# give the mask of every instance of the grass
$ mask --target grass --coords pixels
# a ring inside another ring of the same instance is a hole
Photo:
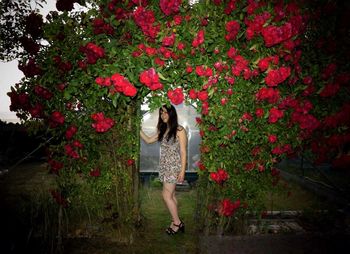
[[[170,223],[171,219],[162,199],[160,186],[152,184],[149,186],[143,186],[140,191],[141,195],[141,205],[143,218],[142,225],[138,230],[133,245],[122,245],[109,238],[103,237],[103,232],[99,237],[93,238],[80,238],[68,239],[65,244],[65,253],[70,253],[74,254],[83,253],[147,253],[199,253],[199,235],[196,231],[194,219],[196,197],[196,193],[195,189],[188,191],[177,192],[177,196],[179,205],[179,213],[186,226],[186,233],[173,236],[168,236],[164,230]],[[12,205],[6,209],[18,209],[18,204],[30,202],[30,198],[35,197],[36,193],[44,192],[51,188],[52,178],[48,176],[45,165],[41,164],[28,164],[19,167],[6,175],[0,178],[0,195],[5,205]],[[265,203],[269,210],[301,210],[324,209],[328,207],[328,203],[303,189],[295,183],[288,183],[288,188],[291,192],[291,195],[287,196],[287,191],[283,190],[276,193],[271,194],[266,197]],[[24,213],[21,218],[26,218]],[[17,210],[15,214],[21,214]]]
[[[288,189],[283,190],[283,189],[276,192],[272,192],[266,196],[265,202],[264,202],[268,210],[275,211],[284,211],[295,210],[302,211],[312,209],[319,210],[326,209],[330,206],[329,202],[322,198],[317,196],[310,192],[305,190],[299,185],[293,182],[288,182]]]

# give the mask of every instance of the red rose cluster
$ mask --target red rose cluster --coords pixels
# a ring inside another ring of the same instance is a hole
[[[65,133],[65,136],[67,140],[69,140],[76,134],[78,129],[75,125],[72,125],[68,127]]]
[[[267,70],[268,69],[271,62],[275,65],[278,65],[279,61],[279,57],[277,56],[270,56],[259,60],[258,64],[259,70],[263,72]]]
[[[144,71],[140,74],[139,79],[142,84],[146,85],[149,89],[153,91],[155,90],[162,89],[163,87],[163,86],[159,81],[159,77],[154,68],[150,68],[150,69]]]
[[[200,161],[199,161],[195,164],[197,164],[198,168],[202,171],[206,170],[206,168],[204,164]]]
[[[283,82],[290,76],[291,72],[291,68],[289,67],[281,67],[281,68],[274,70],[270,70],[265,78],[265,82],[268,86],[273,87],[271,86],[276,86],[281,83]]]
[[[49,164],[51,168],[51,172],[57,174],[59,174],[59,171],[63,168],[64,164],[61,162],[51,159],[48,160],[48,164]]]
[[[269,110],[269,117],[268,119],[269,123],[275,123],[281,118],[284,116],[284,111],[278,109],[274,107]]]
[[[271,25],[263,28],[261,32],[265,42],[265,47],[270,47],[280,43],[287,40],[291,38],[293,34],[293,28],[291,23],[288,22],[283,25],[279,27]]]
[[[23,92],[19,93],[15,92],[16,91],[12,91],[7,93],[7,94],[10,98],[11,102],[10,109],[12,111],[16,111],[21,109],[26,110],[31,107],[30,106],[29,96],[28,94]]]
[[[105,52],[103,48],[98,46],[95,44],[91,42],[90,42],[85,45],[86,46],[81,46],[78,50],[86,55],[86,63],[91,64],[95,64],[99,58],[103,58],[105,56]]]
[[[253,18],[246,18],[244,21],[244,22],[247,26],[246,33],[246,39],[249,40],[253,39],[254,37],[255,36],[261,34],[261,32],[263,28],[264,25],[271,16],[272,15],[268,12],[264,12],[262,13],[257,15],[251,16]]]
[[[65,119],[64,115],[60,112],[58,111],[54,111],[51,115],[49,122],[50,127],[53,128],[57,127],[58,126],[63,124],[65,120]]]
[[[105,23],[105,21],[104,20],[99,18],[95,18],[92,23],[94,28],[93,32],[97,35],[98,34],[104,34],[113,35],[114,31],[114,28],[109,24]]]
[[[182,103],[184,99],[184,95],[182,89],[183,88],[177,88],[173,90],[168,90],[167,94],[170,101],[175,105],[177,105]]]
[[[102,133],[107,131],[114,126],[115,123],[113,119],[109,118],[105,118],[103,111],[98,113],[95,113],[91,115],[91,118],[96,122],[92,124],[92,126],[98,133]]]
[[[182,0],[160,0],[159,5],[160,3],[160,8],[165,15],[167,16],[171,15],[176,14],[179,12],[179,8],[181,4]]]
[[[223,184],[227,179],[228,181],[229,176],[227,172],[223,169],[220,168],[216,171],[218,172],[211,172],[210,174],[210,178],[214,181],[219,184]]]
[[[204,43],[204,30],[199,30],[195,38],[194,38],[192,42],[192,46],[195,48]]]
[[[41,118],[43,117],[43,113],[44,107],[41,103],[37,102],[34,106],[28,109],[29,112],[33,118]]]
[[[110,89],[110,93],[114,94],[116,92],[122,93],[126,96],[132,97],[136,95],[137,94],[137,90],[125,77],[118,73],[116,73],[109,77],[105,78],[101,77],[97,77],[95,81],[98,85],[102,86],[109,87],[113,84],[113,88]]]
[[[262,87],[256,94],[256,100],[260,101],[265,100],[272,104],[278,102],[279,98],[280,100],[280,95],[279,90],[272,88]]]
[[[207,100],[208,98],[208,92],[205,90],[199,91],[197,92],[193,89],[192,88],[189,92],[189,97],[194,100],[198,98],[199,100],[203,102]]]
[[[240,201],[238,198],[237,200],[233,202],[229,199],[224,199],[220,202],[219,206],[218,213],[223,216],[229,217],[233,215],[235,212],[240,206]]]
[[[50,192],[53,198],[56,202],[57,204],[63,206],[61,207],[66,207],[68,206],[68,202],[67,201],[61,194],[61,193],[56,190],[51,190]]]
[[[65,154],[70,157],[76,159],[78,159],[80,157],[78,153],[71,144],[67,144],[64,146],[65,150]]]
[[[21,70],[26,77],[33,77],[36,75],[41,75],[42,73],[42,71],[40,67],[36,64],[34,59],[32,58],[31,57],[28,61],[28,63],[21,63],[18,65],[18,69]]]
[[[344,104],[341,109],[337,112],[331,115],[324,118],[322,122],[323,122],[323,128],[335,128],[340,126],[341,125],[349,125],[350,123],[350,104],[348,103],[349,104]]]
[[[213,75],[213,70],[209,67],[205,67],[207,66],[199,65],[201,66],[196,66],[196,70],[195,70],[197,75],[200,76],[209,77]]]
[[[46,88],[39,85],[36,85],[34,88],[34,93],[42,98],[46,100],[50,100],[52,98],[53,94],[47,89]]]
[[[98,168],[94,168],[96,169],[91,170],[89,174],[91,175],[89,176],[95,177],[99,177],[101,174],[101,170]]]
[[[225,39],[228,41],[231,41],[235,40],[238,33],[240,29],[240,25],[237,21],[233,20],[226,23],[225,28],[228,33],[229,34],[225,35]]]
[[[236,9],[236,0],[229,0],[227,3],[226,8],[225,6],[224,12],[226,15],[230,15],[232,12],[232,11]]]
[[[43,31],[43,27],[42,29],[43,24],[44,24],[42,15],[34,12],[32,12],[26,17],[25,22],[26,34],[30,34],[33,39],[39,38],[42,35]]]
[[[135,160],[133,159],[128,159],[127,161],[127,165],[130,166],[134,165],[135,164]]]
[[[291,154],[293,151],[290,144],[286,144],[282,146],[280,145],[275,147],[271,152],[271,153],[276,155],[280,155],[284,153]]]
[[[23,47],[25,51],[32,55],[36,55],[39,51],[40,49],[40,45],[35,42],[32,38],[29,38],[24,36],[19,39],[19,40]]]
[[[326,84],[321,91],[319,95],[322,97],[331,97],[337,94],[340,89],[340,85],[336,83],[328,83],[330,84]]]
[[[170,47],[174,45],[176,37],[177,36],[173,33],[169,36],[167,36],[163,38],[162,42],[162,46],[166,47]]]
[[[142,32],[152,40],[154,41],[157,36],[157,35],[160,30],[160,25],[156,25],[154,24],[156,19],[155,20],[154,12],[150,10],[147,10],[141,6],[139,6],[134,13],[133,18],[134,16],[135,23],[141,28]]]
[[[56,64],[57,65],[59,70],[63,73],[71,71],[73,67],[72,63],[69,61],[63,61],[61,57],[59,56],[55,56],[53,59],[53,60]]]

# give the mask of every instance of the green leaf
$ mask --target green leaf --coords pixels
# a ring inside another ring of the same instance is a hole
[[[157,72],[157,73],[160,78],[161,79],[167,81],[170,79],[164,77],[160,72]]]

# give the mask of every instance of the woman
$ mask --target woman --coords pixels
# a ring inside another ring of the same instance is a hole
[[[176,183],[183,183],[185,175],[187,152],[186,145],[187,147],[187,137],[185,129],[178,124],[176,109],[172,105],[168,106],[164,105],[159,110],[159,117],[157,127],[157,133],[152,136],[148,136],[141,130],[140,134],[142,139],[148,144],[156,142],[160,142],[160,149],[161,149],[159,165],[159,178],[163,185],[162,195],[166,205],[172,217],[172,221],[170,225],[166,230],[169,235],[173,235],[179,232],[184,232],[185,227],[184,223],[180,220],[178,213],[177,202],[175,195],[175,191]]]

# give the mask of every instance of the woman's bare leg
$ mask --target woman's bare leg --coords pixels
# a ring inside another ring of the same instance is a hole
[[[170,213],[172,218],[173,224],[178,225],[181,223],[180,218],[179,220],[177,205],[177,201],[175,197],[175,190],[176,184],[168,183],[163,182],[163,190],[162,195],[166,205]]]

